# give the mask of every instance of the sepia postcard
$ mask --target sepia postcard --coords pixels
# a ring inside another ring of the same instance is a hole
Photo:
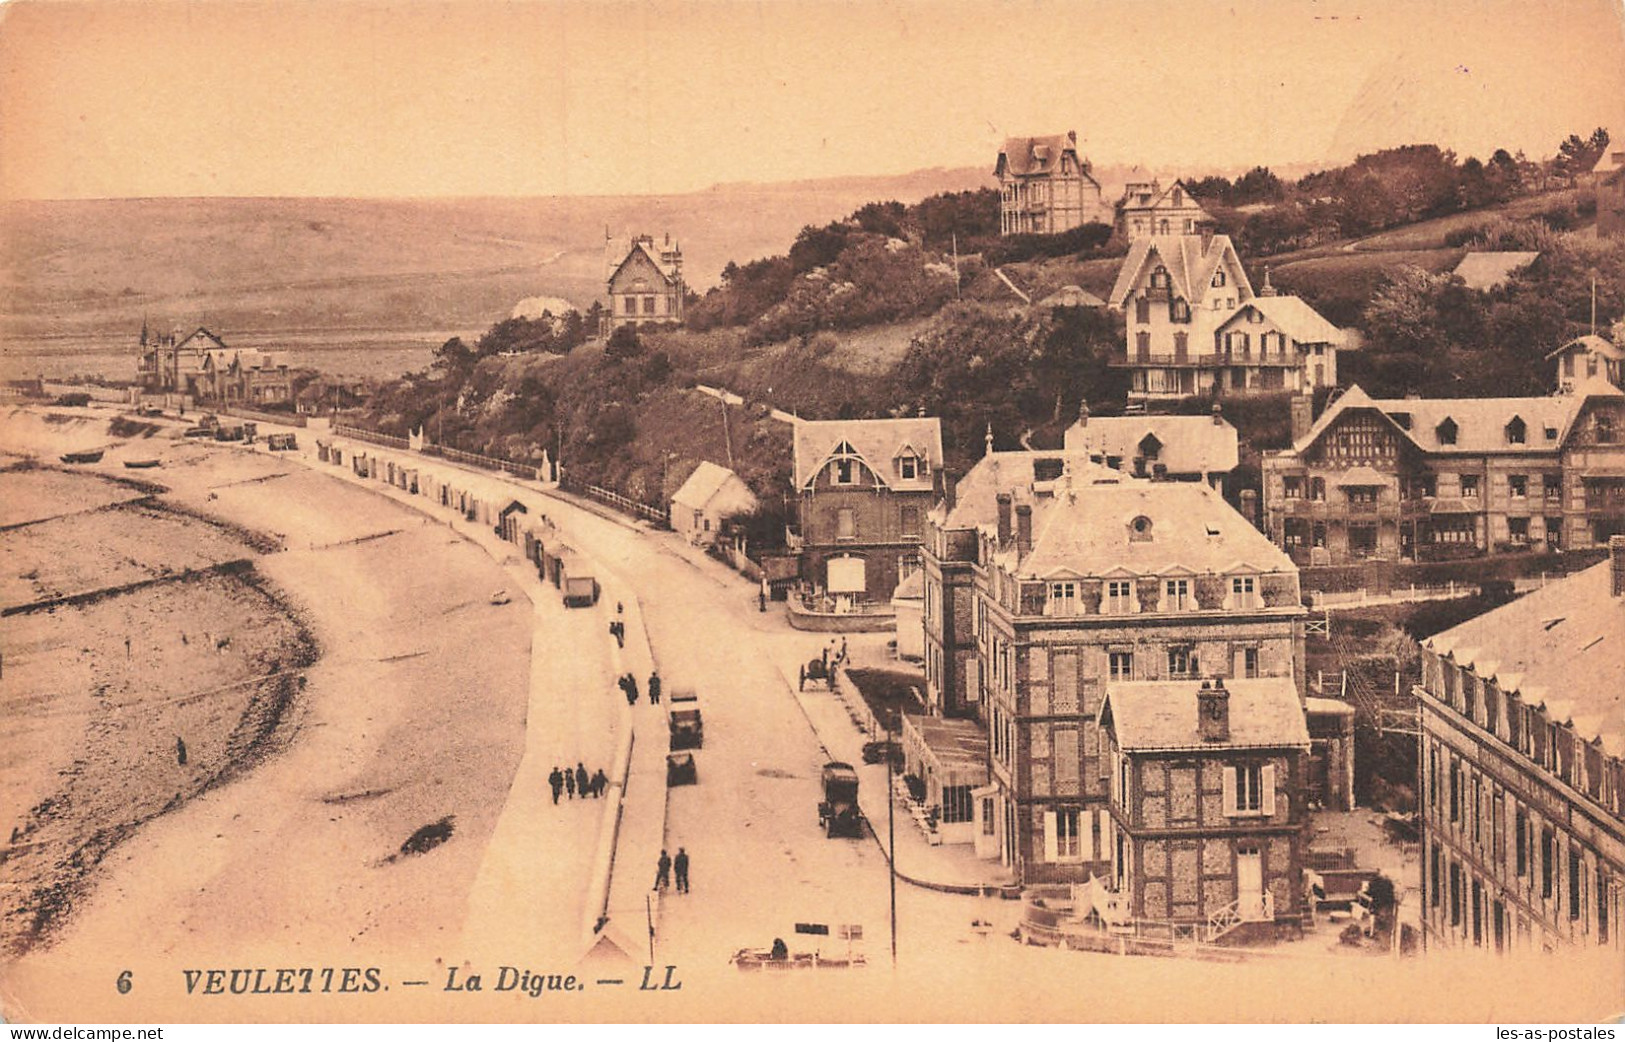
[[[1625,17],[1618,0],[1176,0],[624,0],[18,0],[0,7],[0,1008],[6,1023],[1615,1023],[1625,1014]]]

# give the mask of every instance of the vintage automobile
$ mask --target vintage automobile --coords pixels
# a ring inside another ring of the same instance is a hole
[[[667,758],[667,787],[697,784],[697,769],[694,756],[689,752],[670,752]]]
[[[820,826],[825,829],[827,839],[842,836],[850,838],[861,838],[863,831],[863,819],[858,803],[859,778],[852,765],[842,762],[828,762],[822,770],[823,799],[818,806]]]
[[[564,578],[563,604],[568,608],[589,607],[597,603],[600,593],[600,588],[596,578],[589,576],[572,575]]]
[[[800,666],[798,690],[804,690],[810,685],[827,690],[831,689],[833,670],[822,658],[814,658]]]

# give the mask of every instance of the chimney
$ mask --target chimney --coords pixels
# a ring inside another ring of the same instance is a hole
[[[1249,523],[1262,530],[1262,526],[1258,511],[1258,495],[1257,490],[1250,488],[1245,488],[1240,490],[1238,497],[1240,504],[1240,511]]]
[[[1228,741],[1230,737],[1229,720],[1229,695],[1222,678],[1209,681],[1204,680],[1198,693],[1198,732],[1202,742],[1219,742]]]
[[[1262,297],[1273,297],[1277,295],[1277,290],[1272,286],[1270,275],[1270,270],[1267,265],[1264,270],[1264,281],[1258,295]]]
[[[941,482],[941,498],[947,512],[952,512],[957,504],[957,475],[951,468],[939,468],[937,473]]]
[[[1077,136],[1075,130],[1070,130],[1067,135],[1069,143],[1075,147],[1077,143]]]
[[[1216,426],[1222,426],[1224,422],[1221,406],[1219,402],[1215,401],[1211,408],[1212,423]]]
[[[1211,246],[1215,233],[1215,225],[1210,221],[1204,221],[1198,223],[1198,229],[1201,239],[1201,252],[1204,257],[1207,254]]]
[[[994,439],[990,422],[986,428],[984,443],[985,445],[985,455],[992,456],[994,449]]]
[[[1026,503],[1015,506],[1016,537],[1016,544],[1019,554],[1024,555],[1030,553],[1032,546],[1032,506]]]
[[[1612,596],[1616,598],[1625,597],[1625,535],[1612,535],[1609,541],[1609,550],[1612,580],[1611,587]]]
[[[1090,415],[1088,403],[1086,397],[1080,401],[1077,426],[1082,427],[1087,427]]]
[[[1294,443],[1305,435],[1313,424],[1313,400],[1311,395],[1295,395],[1290,402],[1290,421],[1291,437]]]
[[[996,493],[997,515],[997,531],[998,541],[1001,548],[1007,544],[1011,538],[1013,497],[1010,493]]]

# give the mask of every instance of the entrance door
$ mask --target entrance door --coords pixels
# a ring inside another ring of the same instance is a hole
[[[1237,849],[1237,878],[1238,911],[1244,920],[1263,918],[1263,884],[1261,851],[1255,846],[1243,846]]]

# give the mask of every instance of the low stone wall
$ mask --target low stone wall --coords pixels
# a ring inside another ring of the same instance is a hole
[[[788,602],[788,619],[792,627],[803,631],[838,633],[882,632],[891,631],[895,626],[895,615],[891,610],[857,613],[838,613],[816,612],[807,609],[792,595]]]

